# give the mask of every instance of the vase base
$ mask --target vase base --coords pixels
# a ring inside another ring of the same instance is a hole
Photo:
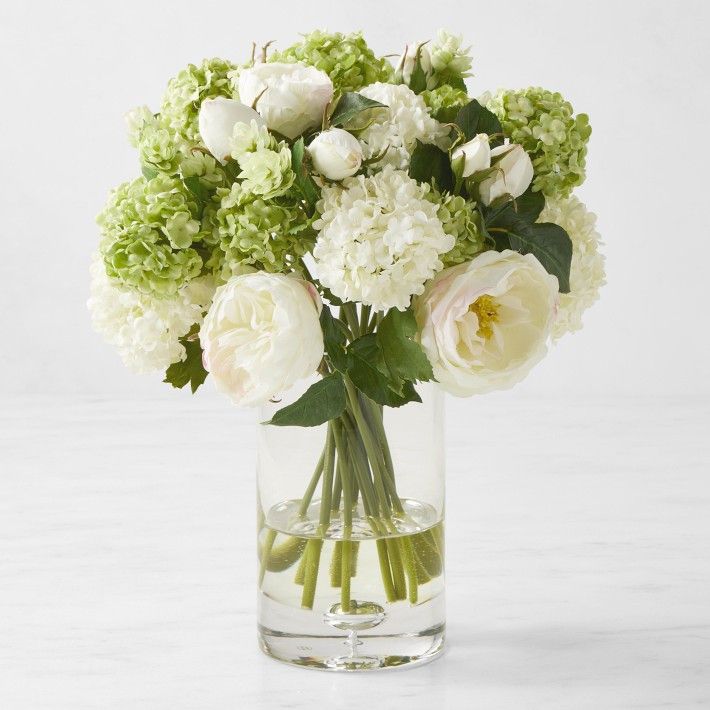
[[[313,633],[318,627],[307,629],[302,626],[303,620],[316,621],[314,613],[285,607],[277,602],[262,596],[260,606],[262,623],[266,617],[279,622],[280,630],[271,628],[263,623],[259,624],[259,641],[263,652],[274,659],[294,665],[318,669],[349,672],[409,667],[433,660],[442,653],[444,646],[445,626],[443,622],[431,624],[435,620],[443,619],[443,596],[405,610],[387,610],[371,603],[353,601],[354,609],[350,614],[343,614],[336,605],[320,617],[319,625],[331,626],[329,631]],[[429,620],[429,625],[420,630],[413,630],[406,622]]]
[[[364,635],[359,637],[359,642],[369,650],[365,654],[363,649],[355,656],[350,656],[342,636],[318,637],[301,637],[287,636],[259,627],[259,640],[262,651],[267,655],[279,661],[303,667],[325,670],[353,672],[407,668],[433,661],[442,654],[444,647],[444,625],[413,635],[404,635],[400,637]],[[379,647],[383,649],[382,655],[374,653]]]

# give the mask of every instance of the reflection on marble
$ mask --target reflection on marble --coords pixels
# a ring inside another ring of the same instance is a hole
[[[290,669],[261,656],[254,641],[253,418],[211,397],[190,399],[168,396],[157,402],[6,400],[0,402],[0,709],[7,710],[167,710],[323,708],[553,710],[710,707],[710,519],[708,403],[701,400],[535,400],[503,396],[449,404],[448,552],[449,651],[442,660],[412,671],[346,676]]]

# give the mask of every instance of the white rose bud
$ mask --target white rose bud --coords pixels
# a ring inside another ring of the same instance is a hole
[[[310,128],[320,125],[325,108],[333,98],[333,85],[328,75],[314,67],[299,64],[271,63],[262,63],[241,71],[238,82],[239,98],[247,105],[253,105],[266,122],[267,126],[290,139],[294,139]]]
[[[435,378],[443,389],[456,396],[467,396],[508,388],[521,381],[544,355],[556,312],[558,293],[557,277],[549,275],[534,256],[507,250],[502,252],[487,251],[469,262],[440,271],[427,286],[422,296],[415,300],[415,314],[420,333],[419,340],[432,365]]]
[[[452,162],[463,159],[463,168],[462,177],[468,177],[475,173],[489,168],[491,161],[491,151],[488,136],[483,133],[476,135],[473,139],[455,149],[452,154]]]
[[[409,85],[416,63],[417,50],[419,50],[420,65],[428,80],[432,74],[432,68],[430,54],[425,44],[420,42],[415,42],[406,45],[403,53],[400,57],[398,65],[398,72],[405,84]]]
[[[198,121],[200,135],[204,144],[213,156],[223,164],[228,160],[231,151],[230,142],[234,126],[238,123],[249,123],[254,119],[260,126],[265,125],[264,120],[257,112],[241,102],[223,97],[204,100],[200,107]]]
[[[200,339],[205,367],[210,373],[218,389],[228,395],[236,405],[257,406],[287,390],[299,380],[315,373],[323,357],[324,347],[319,315],[322,304],[312,284],[295,277],[263,272],[254,272],[233,277],[217,290],[200,331]]]
[[[506,144],[491,150],[491,165],[498,169],[488,178],[482,182],[479,187],[480,196],[484,204],[489,205],[496,199],[504,195],[509,195],[513,198],[519,197],[526,191],[532,180],[534,171],[531,159],[523,147],[517,144]]]
[[[319,134],[310,144],[307,149],[315,169],[319,174],[331,180],[340,180],[353,175],[360,169],[363,158],[362,148],[358,140],[346,130],[339,128],[332,128]]]

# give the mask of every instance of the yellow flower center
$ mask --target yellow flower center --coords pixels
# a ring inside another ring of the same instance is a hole
[[[493,334],[492,324],[497,322],[499,318],[498,309],[498,304],[493,297],[484,294],[469,306],[469,311],[475,314],[477,317],[479,325],[477,335],[482,338],[487,339],[491,338]]]

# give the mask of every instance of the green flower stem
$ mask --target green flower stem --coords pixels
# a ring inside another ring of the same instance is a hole
[[[344,303],[340,308],[341,319],[344,318],[350,330],[354,340],[360,337],[361,334],[356,305],[352,303]]]
[[[305,492],[299,508],[299,516],[304,517],[311,502],[317,485],[323,472],[323,467],[325,456],[325,448],[322,452],[311,479]]]
[[[335,450],[333,425],[329,423],[327,432],[323,460],[322,492],[318,533],[319,537],[308,541],[305,551],[306,558],[301,606],[305,608],[312,609],[315,596],[321,551],[330,521],[333,486],[333,480],[335,461]]]

